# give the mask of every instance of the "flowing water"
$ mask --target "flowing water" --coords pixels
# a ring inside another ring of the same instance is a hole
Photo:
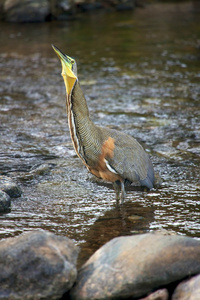
[[[100,246],[112,238],[118,236],[164,229],[179,234],[200,238],[200,82],[200,29],[199,16],[189,4],[159,4],[129,12],[120,13],[99,11],[91,14],[83,14],[73,21],[38,24],[11,24],[1,23],[0,42],[0,174],[11,177],[21,186],[23,193],[21,197],[12,200],[11,212],[0,216],[0,238],[12,237],[28,230],[45,229],[57,234],[72,238],[82,250],[79,259],[79,265]],[[61,75],[61,65],[51,47],[51,42],[77,60],[79,78],[87,100],[91,116],[96,124],[118,129],[135,137],[146,148],[156,169],[163,181],[160,187],[149,192],[142,191],[136,187],[129,188],[126,201],[122,206],[116,204],[114,192],[110,184],[103,184],[90,175],[75,154],[70,139],[65,106],[65,89]]]

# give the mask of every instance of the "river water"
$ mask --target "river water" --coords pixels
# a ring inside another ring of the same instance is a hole
[[[92,14],[84,14],[71,21],[39,24],[11,24],[1,23],[0,42],[0,174],[10,176],[21,186],[23,193],[21,197],[12,201],[11,212],[0,216],[0,238],[12,237],[28,230],[45,229],[57,234],[72,238],[81,249],[79,266],[100,246],[112,238],[117,236],[159,230],[167,230],[174,233],[200,238],[200,92],[200,30],[199,15],[193,9],[191,3],[185,4],[159,4],[129,12],[105,12],[99,11]],[[50,45],[55,44],[60,50],[77,59],[79,79],[87,99],[91,117],[97,124],[121,130],[135,137],[146,148],[156,169],[163,181],[160,187],[149,192],[142,191],[136,187],[129,188],[125,204],[121,206],[116,204],[114,192],[111,185],[98,182],[85,168],[76,156],[70,139],[65,106],[65,89],[61,75],[61,65]]]

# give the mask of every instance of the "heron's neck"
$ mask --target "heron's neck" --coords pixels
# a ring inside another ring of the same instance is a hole
[[[67,96],[67,106],[68,120],[70,132],[73,144],[76,152],[80,158],[85,162],[84,149],[86,145],[92,138],[92,132],[95,131],[95,127],[94,123],[90,120],[89,115],[89,113],[86,101],[83,93],[79,84],[78,79],[75,84],[71,94]]]

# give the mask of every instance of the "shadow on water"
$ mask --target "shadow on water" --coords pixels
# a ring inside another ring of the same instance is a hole
[[[92,255],[94,251],[98,249],[104,244],[113,238],[124,235],[136,234],[145,232],[149,231],[149,224],[153,221],[154,217],[154,207],[144,207],[138,203],[131,202],[127,202],[121,205],[116,204],[111,210],[105,212],[103,216],[99,217],[87,232],[84,238],[85,242],[81,246],[81,251],[79,257],[79,267],[84,262]]]
[[[11,212],[0,216],[0,238],[12,237],[29,230],[46,229],[57,234],[71,237],[81,248],[79,266],[100,246],[112,238],[118,236],[162,229],[199,238],[200,226],[200,187],[199,183],[200,165],[200,143],[199,101],[200,55],[199,36],[200,32],[199,15],[193,13],[191,3],[151,5],[142,10],[138,9],[134,12],[114,13],[99,12],[94,15],[84,15],[72,22],[56,22],[41,24],[1,24],[0,79],[0,174],[10,176],[20,184],[23,191],[23,196],[12,201]],[[157,171],[163,180],[161,187],[148,192],[132,187],[128,190],[126,202],[123,206],[117,206],[113,189],[109,186],[98,182],[87,171],[75,155],[70,139],[65,108],[65,90],[61,75],[61,66],[51,47],[52,43],[77,60],[80,82],[85,93],[92,119],[97,124],[121,130],[135,137],[147,150]]]

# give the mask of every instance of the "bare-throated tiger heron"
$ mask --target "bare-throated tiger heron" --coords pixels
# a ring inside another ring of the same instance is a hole
[[[107,181],[112,182],[116,193],[117,201],[120,197],[121,202],[123,202],[125,195],[125,183],[139,182],[141,185],[151,189],[154,184],[154,171],[153,166],[148,156],[141,145],[132,137],[122,132],[108,128],[96,126],[90,118],[86,101],[83,93],[81,89],[77,75],[77,66],[75,60],[64,54],[56,47],[51,45],[61,61],[62,69],[62,75],[65,83],[67,99],[66,101],[69,127],[72,141],[75,151],[89,171],[94,175]]]

